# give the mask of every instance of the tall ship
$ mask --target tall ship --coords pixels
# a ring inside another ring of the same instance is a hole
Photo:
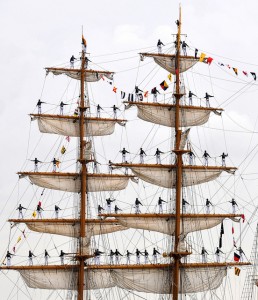
[[[197,63],[209,63],[209,59],[201,52],[188,46],[182,33],[181,9],[176,23],[176,35],[169,52],[165,53],[163,43],[159,40],[157,50],[138,53],[141,63],[156,64],[166,78],[160,84],[160,75],[148,73],[142,82],[137,80],[133,91],[118,87],[115,73],[98,67],[87,51],[86,39],[82,35],[82,49],[78,56],[72,56],[69,65],[46,68],[46,80],[56,81],[51,88],[56,85],[64,90],[64,81],[67,85],[59,103],[54,103],[46,96],[40,98],[35,111],[30,115],[32,126],[38,126],[42,141],[41,148],[36,145],[29,158],[26,167],[31,169],[18,172],[20,189],[19,196],[14,212],[19,218],[10,218],[10,232],[9,243],[0,268],[3,276],[11,277],[15,288],[11,290],[9,299],[99,299],[231,299],[233,293],[224,294],[228,276],[233,276],[245,271],[251,264],[242,249],[241,236],[245,216],[238,206],[238,200],[228,188],[227,182],[233,188],[237,168],[232,165],[225,149],[214,159],[208,150],[200,147],[198,129],[205,125],[211,117],[220,119],[224,112],[222,107],[215,105],[213,92],[208,91],[200,98],[187,75]],[[104,104],[106,95],[112,94],[113,103]],[[98,99],[94,98],[94,91],[101,85],[105,87],[97,95]],[[227,231],[230,227],[234,236],[229,243]],[[217,201],[225,204],[223,210],[216,207]],[[150,86],[153,82],[157,76],[156,87]],[[137,109],[137,118],[133,115]]]

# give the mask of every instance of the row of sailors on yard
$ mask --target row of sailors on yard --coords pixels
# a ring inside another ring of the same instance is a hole
[[[161,164],[161,154],[164,154],[164,152],[163,152],[157,148],[155,153],[154,156],[156,156],[156,164]],[[205,150],[203,155],[202,158],[204,159],[203,164],[206,166],[208,166],[208,162],[211,157],[207,151]],[[120,149],[120,153],[122,153],[122,161],[123,163],[127,163],[127,160],[126,155],[131,153],[124,148],[121,151]],[[144,157],[148,156],[147,155],[143,148],[140,148],[139,155],[141,164],[144,164]],[[194,163],[195,154],[190,150],[188,153],[189,159],[189,165],[193,165]],[[221,157],[222,161],[222,166],[226,166],[226,162],[225,160],[228,155],[223,152],[219,157]],[[109,159],[109,173],[111,174],[113,169],[112,164],[112,163]]]
[[[207,263],[207,255],[209,255],[209,254],[205,248],[203,247],[202,246],[201,255],[202,259],[202,263]],[[218,263],[220,262],[220,258],[221,254],[226,254],[218,247],[217,246],[215,253],[214,253],[216,257],[216,262]],[[240,247],[235,250],[239,252],[239,261],[242,262],[245,255],[245,257],[246,257],[244,252],[241,247]]]
[[[27,208],[23,207],[20,203],[18,207],[16,210],[18,210],[18,217],[19,219],[23,219],[24,218],[23,211],[23,210],[27,210]],[[42,211],[44,211],[44,210],[41,205],[42,204],[38,204],[36,208],[35,212],[38,218],[42,219]],[[56,204],[54,208],[55,212],[55,218],[58,219],[59,217],[59,211],[62,209],[58,206]]]

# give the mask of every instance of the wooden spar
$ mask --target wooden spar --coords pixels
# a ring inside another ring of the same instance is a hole
[[[159,54],[155,53],[141,53],[139,54],[147,57],[165,57],[174,58],[177,56],[173,54],[157,53]],[[194,60],[199,61],[200,57],[190,56],[179,55],[181,56],[179,57],[187,60]]]
[[[72,73],[81,73],[82,69],[77,69],[61,68],[56,68],[48,67],[44,69],[49,72],[50,71],[62,71],[67,72],[65,71]],[[90,74],[94,73],[94,74],[98,73],[113,74],[114,74],[114,72],[106,71],[90,70],[84,69],[84,80],[85,78],[85,74],[89,73]],[[85,59],[85,54],[84,57]]]
[[[176,67],[176,92],[174,95],[176,100],[175,121],[175,130],[176,144],[175,153],[177,157],[176,162],[176,209],[175,232],[175,238],[173,258],[174,258],[173,278],[172,289],[172,300],[178,300],[179,289],[180,265],[180,260],[181,258],[178,252],[179,252],[178,245],[179,247],[180,226],[181,216],[180,218],[181,201],[182,179],[182,153],[180,150],[181,133],[179,116],[180,110],[180,99],[182,95],[180,93],[180,47],[181,35],[180,37],[181,31],[181,5],[179,11],[179,20],[177,37],[177,41],[176,60],[175,59]]]
[[[64,177],[73,176],[76,178],[81,174],[79,173],[61,172],[17,172],[18,175],[28,176],[33,175],[40,175],[52,177]],[[87,174],[88,177],[94,177],[98,178],[99,177],[120,178],[132,178],[136,176],[131,175],[119,174],[115,174],[97,173],[99,174],[93,173]]]
[[[100,217],[105,217],[124,218],[122,217],[131,218],[136,218],[136,217],[140,219],[143,218],[166,218],[164,219],[171,218],[175,218],[176,216],[175,214],[163,213],[164,214],[154,213],[143,213],[139,214],[131,213],[118,213],[120,214],[113,213],[109,214],[105,213],[99,214]],[[180,216],[182,219],[193,218],[197,219],[201,218],[205,218],[209,219],[210,218],[241,218],[243,214],[183,214]],[[24,221],[18,219],[17,221],[23,222]],[[10,222],[14,219],[11,219]]]
[[[79,160],[81,164],[81,192],[80,215],[80,231],[79,248],[79,252],[77,257],[79,261],[79,265],[78,288],[78,300],[84,300],[84,263],[83,242],[85,237],[86,227],[85,221],[86,217],[87,189],[87,171],[85,158],[84,151],[86,145],[86,141],[84,139],[85,134],[84,131],[84,118],[86,109],[85,107],[84,90],[84,86],[85,80],[84,82],[85,72],[85,53],[82,49],[81,68],[81,80],[80,84],[81,88],[80,99],[80,107],[79,105],[80,113],[79,119],[80,123],[80,134],[79,143],[80,147]]]
[[[42,223],[46,223],[65,224],[74,224],[79,223],[82,221],[79,219],[9,219],[8,222],[19,223]],[[104,220],[102,219],[86,219],[85,222],[87,224],[98,224],[102,225],[107,224],[116,224],[118,223],[117,220],[113,219]],[[236,215],[235,215],[233,216],[238,216]]]

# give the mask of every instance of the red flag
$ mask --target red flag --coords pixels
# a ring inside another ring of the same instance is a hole
[[[240,260],[240,256],[236,253],[234,251],[234,261],[238,262]]]
[[[234,234],[234,227],[232,225],[232,234]]]
[[[244,75],[248,77],[248,73],[246,71],[242,71]]]
[[[13,249],[12,249],[15,254],[16,249],[15,245],[14,247],[13,245]]]
[[[207,64],[211,65],[210,64],[212,63],[213,59],[214,58],[208,57],[207,60]]]
[[[148,91],[147,91],[145,92],[144,93],[144,97],[148,97]]]
[[[243,221],[244,224],[245,221],[245,215],[243,214],[242,213],[241,217]]]
[[[42,204],[40,200],[38,203],[38,204],[41,208],[41,204]]]
[[[117,93],[115,92],[117,92],[117,88],[115,87],[113,87],[113,92]]]
[[[228,68],[231,69],[230,65],[227,65]]]

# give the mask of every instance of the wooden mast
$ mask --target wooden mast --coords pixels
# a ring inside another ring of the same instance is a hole
[[[181,258],[179,249],[180,227],[180,223],[181,219],[180,217],[182,186],[182,156],[183,152],[180,149],[180,145],[181,135],[179,115],[180,111],[180,98],[183,96],[180,92],[180,56],[181,34],[181,5],[179,8],[179,19],[177,22],[178,28],[176,50],[176,61],[175,59],[176,67],[176,91],[174,94],[176,100],[175,121],[175,133],[176,143],[174,152],[176,155],[176,203],[175,226],[175,237],[174,250],[172,254],[174,261],[173,275],[172,294],[172,300],[178,300],[179,289],[180,279],[180,260]]]
[[[80,107],[79,105],[80,113],[79,119],[80,123],[80,132],[79,145],[80,149],[79,156],[79,161],[81,164],[81,192],[80,215],[80,227],[79,250],[78,256],[79,263],[78,286],[78,300],[83,300],[84,298],[83,291],[84,293],[84,266],[85,254],[83,251],[83,247],[85,238],[86,228],[85,220],[86,214],[87,188],[86,186],[87,172],[85,156],[84,152],[85,152],[86,141],[84,139],[85,134],[84,125],[84,117],[86,109],[84,99],[84,89],[85,71],[84,73],[85,67],[85,52],[83,47],[82,51],[81,64],[81,80],[80,84],[81,89],[80,98]]]

